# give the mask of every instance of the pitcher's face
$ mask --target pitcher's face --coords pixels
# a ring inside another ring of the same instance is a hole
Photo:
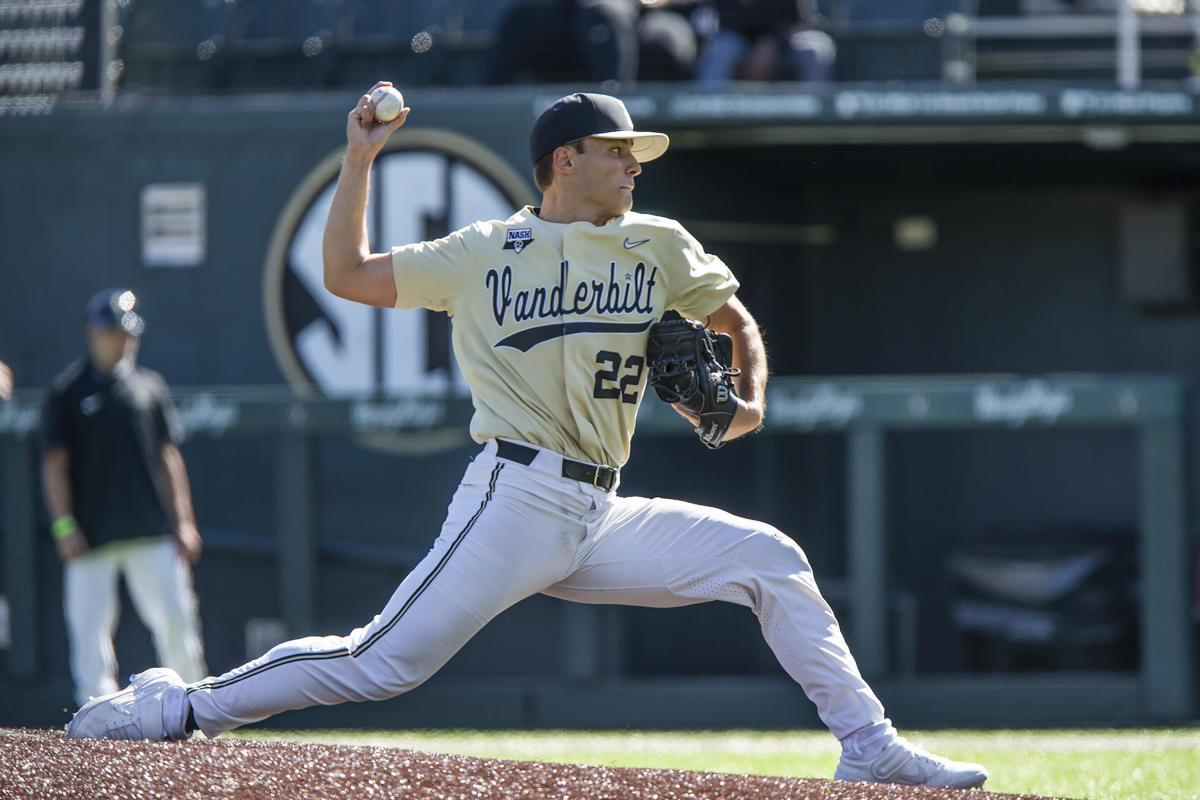
[[[597,218],[612,219],[632,210],[635,179],[642,171],[641,165],[631,153],[631,140],[613,140],[590,137],[584,140],[584,151],[575,155],[579,160],[579,175],[583,196],[588,204],[595,208]]]

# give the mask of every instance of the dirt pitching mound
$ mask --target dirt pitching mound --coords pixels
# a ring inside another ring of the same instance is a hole
[[[378,798],[449,800],[772,800],[989,800],[1032,796],[847,783],[826,780],[751,776],[675,770],[612,768],[487,759],[382,748],[226,740],[195,740],[181,744],[67,739],[62,731],[0,728],[0,797],[4,800],[103,800],[110,797],[125,800],[328,800]]]

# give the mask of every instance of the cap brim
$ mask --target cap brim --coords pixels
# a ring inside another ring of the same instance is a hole
[[[657,132],[631,131],[615,131],[603,133],[594,134],[587,138],[594,138],[632,141],[631,151],[637,160],[642,163],[648,162],[656,159],[663,155],[669,147],[669,137],[665,134]]]

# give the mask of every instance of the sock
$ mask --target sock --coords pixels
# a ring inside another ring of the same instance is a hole
[[[161,697],[161,714],[163,738],[170,740],[180,740],[188,738],[189,733],[186,729],[186,721],[191,710],[185,689],[181,686],[172,686],[165,690]]]
[[[880,722],[860,728],[842,740],[843,753],[847,758],[858,761],[870,761],[877,757],[898,735],[888,718]]]

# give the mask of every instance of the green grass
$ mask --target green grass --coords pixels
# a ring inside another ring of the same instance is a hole
[[[251,730],[232,734],[244,738],[387,747],[488,757],[597,765],[666,768],[802,777],[832,777],[839,750],[834,738],[822,732],[703,731],[699,732],[459,731],[288,731]],[[1200,729],[1157,729],[1153,730],[1040,730],[904,732],[907,737],[944,756],[983,763],[993,775],[986,788],[993,792],[1102,800],[1195,800],[1200,796]]]

